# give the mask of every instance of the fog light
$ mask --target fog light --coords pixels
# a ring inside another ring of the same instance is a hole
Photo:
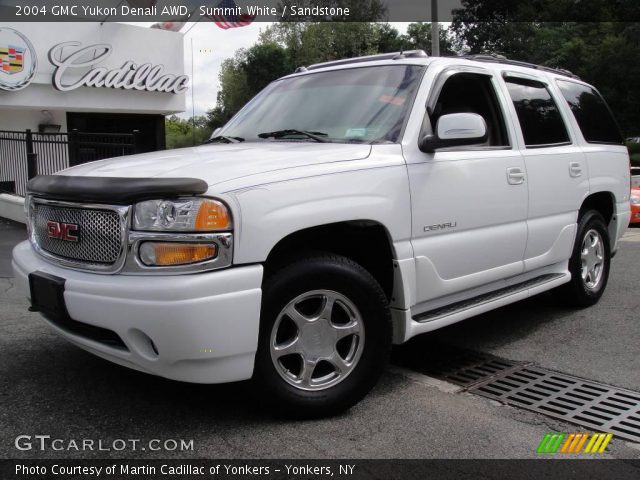
[[[179,243],[173,242],[157,243],[159,242],[143,242],[139,249],[140,260],[147,266],[169,266],[182,265],[200,262],[215,258],[217,251],[216,245],[212,244]]]

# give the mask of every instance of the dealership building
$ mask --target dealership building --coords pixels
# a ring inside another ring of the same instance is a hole
[[[5,70],[0,69],[0,130],[57,129],[46,125],[57,125],[64,132],[75,128],[89,132],[125,132],[137,129],[143,132],[149,147],[163,146],[163,115],[185,111],[184,90],[189,79],[184,76],[183,34],[116,23],[34,23],[0,24],[0,58]],[[132,72],[129,83],[125,84],[120,77],[127,76],[117,70]],[[92,70],[106,73],[113,81],[91,74]],[[183,88],[161,88],[167,85],[171,87],[177,78]],[[2,53],[10,49],[14,52],[9,59]],[[143,80],[133,85],[136,75]]]
[[[104,134],[135,134],[135,152],[151,151],[165,148],[164,116],[185,111],[185,92],[189,87],[189,79],[184,72],[183,35],[179,33],[109,22],[47,23],[34,22],[30,23],[0,23],[0,189],[23,193],[29,148],[38,154],[38,173],[53,173],[46,171],[86,161],[79,157],[91,154],[89,145],[97,145],[96,141],[75,145],[67,132],[79,132],[88,140],[90,134],[102,134],[105,142],[117,140]],[[34,136],[30,146],[20,144],[28,129]],[[48,159],[61,144],[68,150]]]

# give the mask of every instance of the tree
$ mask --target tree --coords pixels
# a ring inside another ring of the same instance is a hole
[[[636,61],[640,56],[640,28],[638,24],[626,22],[627,11],[624,2],[607,2],[603,0],[587,0],[581,3],[582,11],[567,10],[577,4],[571,0],[539,0],[527,2],[500,0],[462,0],[463,8],[455,13],[451,31],[455,38],[456,48],[472,54],[490,52],[504,55],[509,58],[547,66],[563,68],[571,71],[598,88],[612,108],[626,135],[640,135],[640,114],[637,107],[640,101],[640,83],[633,81],[640,77],[640,63]],[[558,21],[563,17],[586,21]]]
[[[376,49],[378,53],[394,52],[406,49],[406,38],[400,35],[397,29],[387,23],[383,23],[378,25],[377,32],[377,40]]]
[[[405,40],[404,49],[421,49],[428,53],[432,51],[432,44],[431,23],[418,22],[412,23],[407,27],[407,33],[403,37]],[[439,34],[440,55],[443,56],[455,55],[456,53],[450,36],[446,29],[440,29]]]
[[[281,22],[268,27],[261,35],[260,42],[272,42],[282,45],[288,53],[293,66],[307,66],[315,63],[378,53],[382,29],[381,24],[369,22],[309,22],[305,23]],[[392,29],[386,28],[384,32],[387,36],[393,37]]]
[[[208,121],[207,117],[203,116],[199,116],[189,119],[182,119],[174,115],[165,119],[165,130],[166,144],[168,149],[197,145],[201,144],[210,137],[212,129],[207,125]]]
[[[243,67],[244,58],[246,54],[246,50],[240,49],[233,58],[227,59],[223,61],[219,75],[220,89],[217,94],[217,102],[216,107],[207,113],[209,128],[217,128],[225,124],[252,96],[247,81],[247,75]]]
[[[267,43],[257,44],[247,50],[243,60],[241,66],[245,73],[250,94],[254,94],[260,91],[272,81],[289,73],[293,70],[287,50],[276,43],[271,43]]]
[[[207,113],[209,127],[213,129],[223,125],[249,100],[273,80],[289,73],[293,70],[288,53],[284,47],[272,41],[264,41],[253,46],[248,49],[241,49],[236,52],[234,57],[223,61],[219,75],[220,89],[217,95],[217,102],[215,107]]]

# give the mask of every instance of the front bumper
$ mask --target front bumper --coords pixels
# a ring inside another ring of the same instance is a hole
[[[261,297],[262,265],[238,267],[198,274],[171,276],[152,275],[144,276],[92,274],[65,269],[47,262],[34,252],[29,242],[25,240],[13,249],[13,266],[17,286],[29,295],[29,274],[38,271],[66,279],[64,297],[69,316],[76,321],[113,331],[121,338],[126,348],[119,348],[69,331],[47,320],[48,324],[59,334],[76,345],[94,354],[118,364],[171,379],[197,383],[219,383],[249,379],[252,375],[258,338]]]

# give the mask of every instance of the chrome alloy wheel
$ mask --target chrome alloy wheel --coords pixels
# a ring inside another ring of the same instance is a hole
[[[355,368],[361,356],[364,345],[364,324],[360,313],[352,301],[343,295],[332,290],[314,290],[299,295],[286,305],[279,314],[272,329],[270,341],[270,352],[272,361],[279,375],[288,383],[302,390],[313,391],[326,389],[343,381]]]
[[[581,274],[583,282],[586,288],[590,290],[594,290],[598,288],[602,281],[604,268],[604,247],[603,240],[599,232],[594,229],[590,229],[585,235],[582,242],[581,253]]]

